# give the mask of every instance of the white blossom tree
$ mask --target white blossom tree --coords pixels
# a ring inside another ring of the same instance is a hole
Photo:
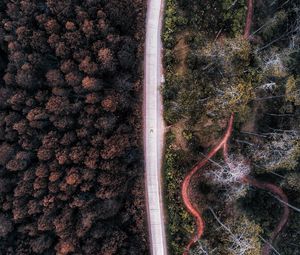
[[[220,164],[214,161],[213,162],[215,168],[205,174],[210,180],[214,184],[218,185],[220,187],[225,190],[224,194],[226,201],[233,201],[242,196],[245,195],[247,188],[241,181],[242,179],[250,173],[250,167],[241,156],[234,155],[229,157],[227,161]]]

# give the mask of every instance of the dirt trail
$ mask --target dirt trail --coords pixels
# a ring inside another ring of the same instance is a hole
[[[257,180],[250,176],[248,176],[243,179],[243,182],[255,187],[261,189],[268,191],[278,196],[284,203],[282,203],[283,207],[283,212],[280,220],[278,224],[274,230],[273,231],[268,242],[264,246],[262,250],[262,255],[267,255],[271,254],[272,248],[272,244],[283,229],[285,226],[287,222],[289,217],[290,211],[289,207],[287,206],[288,202],[288,199],[286,195],[281,188],[275,185],[269,183],[261,182]]]
[[[254,0],[248,0],[247,7],[247,12],[246,23],[244,31],[244,39],[248,39],[249,38],[252,24],[252,20],[254,11]]]
[[[208,163],[211,158],[221,149],[223,149],[222,153],[225,161],[228,164],[229,168],[233,170],[233,165],[229,163],[228,141],[232,133],[233,127],[234,115],[232,114],[229,121],[227,129],[223,137],[217,145],[207,154],[206,158],[194,166],[185,178],[182,185],[182,197],[185,205],[187,209],[194,217],[196,221],[197,227],[196,235],[191,239],[186,248],[183,255],[188,255],[191,248],[194,243],[203,236],[204,226],[204,221],[199,210],[193,204],[189,196],[189,187],[191,180],[195,173]],[[280,187],[269,183],[261,182],[257,180],[250,176],[246,176],[240,180],[241,182],[255,187],[261,189],[268,191],[276,195],[284,202],[283,206],[284,210],[281,218],[278,224],[272,233],[268,242],[264,246],[262,250],[262,255],[267,255],[271,254],[272,244],[280,232],[282,231],[288,220],[290,212],[288,205],[288,198]]]
[[[190,199],[188,190],[191,180],[195,173],[208,163],[211,158],[226,144],[232,132],[233,126],[233,120],[234,118],[233,113],[230,118],[228,126],[226,131],[225,134],[221,140],[207,155],[205,159],[204,159],[194,166],[185,178],[182,185],[182,197],[185,205],[187,209],[195,218],[197,226],[197,232],[195,236],[191,239],[184,253],[182,254],[187,255],[188,255],[190,249],[193,244],[202,236],[204,229],[204,222],[202,218],[201,214],[197,208],[195,207]]]

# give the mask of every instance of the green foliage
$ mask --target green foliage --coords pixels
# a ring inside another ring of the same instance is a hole
[[[224,22],[229,29],[230,27],[230,34],[234,36],[236,35],[240,35],[243,31],[246,18],[247,6],[247,1],[245,0],[240,1],[232,0],[224,0],[222,1],[223,13],[222,11],[223,15]]]
[[[290,76],[287,81],[286,86],[286,92],[285,90],[286,100],[293,103],[295,104],[293,105],[300,106],[300,78],[295,79],[293,76]]]
[[[245,83],[243,80],[235,85],[225,88],[224,93],[218,95],[212,100],[208,102],[207,107],[210,111],[212,113],[216,114],[220,116],[224,116],[228,115],[230,111],[233,112],[238,113],[239,118],[238,120],[242,122],[246,119],[249,113],[250,109],[248,104],[250,100],[254,98],[253,88],[251,83]]]
[[[287,188],[298,191],[299,193],[300,191],[300,184],[299,186],[300,180],[300,173],[298,172],[291,172],[293,173],[288,173],[285,177],[284,182],[284,186]]]
[[[230,218],[227,219],[226,223],[225,223],[232,232],[232,233],[225,241],[225,248],[227,245],[228,255],[237,255],[241,254],[248,255],[256,255],[260,254],[261,250],[261,242],[259,236],[263,230],[253,221],[252,221],[244,215],[241,215],[233,220]],[[244,253],[240,252],[244,250],[246,251]],[[250,247],[246,250],[246,246]]]
[[[184,130],[183,132],[183,136],[187,141],[191,141],[193,137],[193,133],[189,130]]]
[[[176,5],[176,0],[167,0],[165,4],[165,6],[164,26],[163,34],[162,38],[164,46],[167,49],[173,48],[175,45],[175,35],[178,30],[180,26],[183,26],[187,24],[187,19],[178,12],[177,3]]]
[[[282,78],[287,76],[287,72],[285,64],[286,53],[284,51],[280,52],[275,48],[274,50],[272,49],[267,52],[267,56],[261,65],[262,65],[262,73],[264,77]]]
[[[238,37],[224,39],[221,41],[212,42],[208,43],[199,51],[199,55],[208,59],[212,65],[216,65],[218,63],[222,69],[221,70],[225,75],[232,74],[233,71],[235,75],[242,75],[242,73],[249,64],[250,60],[250,52],[251,48],[250,43],[246,40],[244,40],[242,36],[236,36]]]
[[[279,32],[282,25],[283,26],[286,24],[287,20],[287,13],[283,10],[276,13],[276,14],[268,19],[265,24],[266,24],[263,28],[261,32],[261,36],[262,35],[264,40],[272,40],[273,36],[278,34],[278,30]]]
[[[294,51],[290,53],[288,63],[288,67],[291,73],[295,75],[300,75],[300,50],[296,50],[298,51]]]
[[[253,159],[257,161],[260,165],[264,167],[266,171],[272,171],[280,169],[293,170],[297,167],[300,156],[300,139],[298,133],[291,131],[292,132],[277,133],[273,133],[269,135],[268,139],[259,150],[255,150]]]
[[[277,250],[279,250],[281,255],[293,255],[300,254],[300,249],[299,245],[296,245],[299,243],[300,235],[299,231],[300,227],[300,214],[298,213],[293,213],[291,218],[290,216],[290,218],[288,226],[284,232],[284,236],[283,234],[279,243],[278,241],[277,247],[278,246]],[[298,200],[296,204],[294,201],[294,205],[300,207],[300,202],[298,198]],[[299,197],[300,193],[297,193]]]
[[[188,233],[192,234],[194,230],[192,222],[193,222],[192,218],[186,210],[186,209],[181,198],[181,184],[184,177],[184,172],[181,171],[181,162],[184,156],[180,152],[176,151],[172,148],[172,143],[175,139],[174,135],[170,131],[167,135],[167,141],[164,161],[164,165],[165,197],[167,206],[168,218],[168,231],[170,243],[171,254],[181,254],[183,251],[184,245],[187,241],[186,234]]]
[[[166,3],[166,7],[164,21],[163,39],[163,43],[165,48],[169,48],[173,47],[175,42],[174,37],[174,35],[176,31],[176,15],[177,13],[175,3],[177,1],[171,0],[167,0]]]
[[[251,48],[249,43],[239,36],[239,37],[225,39],[220,41],[209,43],[198,52],[198,65],[202,65],[202,77],[207,73],[207,79],[214,83],[214,87],[217,86],[212,96],[205,102],[204,106],[211,115],[220,117],[225,116],[233,112],[239,113],[239,116],[241,121],[246,118],[249,111],[248,103],[254,98],[253,85],[252,87],[251,79],[257,75],[257,71],[245,77],[244,70],[249,65],[251,60],[250,53]],[[213,77],[210,72],[217,73]],[[202,87],[198,87],[199,91]],[[232,73],[236,74],[233,77]]]
[[[181,117],[182,110],[178,105],[174,99],[176,98],[181,85],[181,80],[171,72],[168,72],[165,77],[165,81],[164,85],[162,89],[162,93],[164,98],[164,117],[165,121],[169,124],[173,124],[177,122]]]

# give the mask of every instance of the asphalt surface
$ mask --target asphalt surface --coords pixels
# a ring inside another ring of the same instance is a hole
[[[144,147],[146,179],[145,177],[147,210],[148,214],[148,223],[151,255],[167,255],[167,250],[162,192],[162,180],[161,176],[163,147],[164,141],[164,126],[162,114],[162,100],[160,92],[160,87],[162,79],[161,52],[162,48],[161,39],[161,32],[163,12],[163,0],[148,0],[148,4],[146,26],[146,35],[144,71]]]

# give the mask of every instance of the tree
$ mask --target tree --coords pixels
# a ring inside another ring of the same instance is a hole
[[[1,223],[0,228],[0,237],[4,237],[8,235],[13,229],[13,225],[9,218],[5,215],[1,213],[0,216]]]
[[[59,70],[57,70],[51,69],[53,70],[49,70],[46,75],[47,80],[51,86],[60,86],[64,85],[64,81],[63,76]]]
[[[102,89],[102,85],[99,79],[98,79],[91,77],[87,77],[89,76],[85,77],[82,81],[82,84],[83,88],[89,91],[100,91],[98,90]]]
[[[285,77],[286,75],[286,68],[284,64],[282,59],[284,56],[274,53],[272,53],[264,60],[263,65],[263,71],[267,76],[280,77]]]
[[[13,156],[15,152],[15,150],[14,146],[12,146],[6,143],[1,143],[0,148],[0,164],[1,166],[5,166],[7,162],[11,159],[12,159]]]
[[[117,98],[113,96],[108,96],[102,100],[101,105],[104,109],[104,110],[112,112],[116,111],[117,107]]]
[[[299,75],[300,71],[299,67],[300,59],[300,51],[298,48],[298,51],[294,51],[289,55],[288,66],[288,67],[290,71],[293,75]]]
[[[265,144],[262,145],[260,149],[253,152],[253,158],[258,161],[260,165],[264,167],[268,172],[280,169],[292,170],[296,168],[298,164],[298,160],[300,156],[300,146],[299,137],[297,131],[290,131],[285,131],[281,133],[272,133],[268,134],[268,139]]]
[[[100,48],[98,52],[98,61],[100,62],[101,66],[101,67],[105,72],[106,70],[112,72],[115,70],[115,63],[114,57],[110,49],[108,48]]]
[[[43,254],[43,252],[44,252],[52,246],[53,241],[51,237],[49,235],[45,234],[36,238],[31,241],[31,245],[32,251],[38,254]]]
[[[238,155],[234,155],[229,158],[226,163],[218,164],[220,163],[213,162],[214,169],[212,171],[208,171],[205,175],[209,178],[210,182],[215,184],[219,186],[224,189],[224,196],[227,202],[232,202],[245,195],[247,190],[247,188],[244,183],[242,183],[243,178],[250,174],[250,166],[245,161],[245,159]]]
[[[32,90],[38,87],[38,82],[35,77],[36,77],[33,67],[29,64],[28,63],[23,65],[22,65],[21,69],[18,70],[16,77],[16,81],[18,85],[26,90]]]
[[[126,70],[132,68],[132,70],[135,66],[135,64],[136,58],[135,60],[136,43],[132,40],[128,38],[124,39],[126,40],[123,40],[121,48],[118,52],[117,56],[121,67]]]
[[[292,76],[290,77],[289,77],[286,84],[285,95],[286,95],[285,97],[288,102],[294,103],[295,106],[299,106],[300,104],[300,78],[296,79]]]
[[[233,255],[247,255],[256,254],[260,252],[260,243],[258,237],[262,230],[256,225],[245,217],[240,217],[237,224],[233,223],[231,227],[229,227],[223,223],[221,221],[217,216],[213,209],[209,208],[210,211],[215,219],[220,225],[229,235],[227,242],[229,246],[227,249],[228,254]]]
[[[94,75],[99,71],[98,69],[98,65],[94,62],[93,62],[91,58],[92,57],[86,56],[81,62],[79,66],[79,69],[89,75]]]

